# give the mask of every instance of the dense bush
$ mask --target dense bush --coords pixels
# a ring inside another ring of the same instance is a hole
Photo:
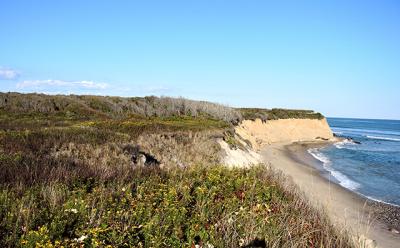
[[[257,119],[261,119],[263,121],[271,120],[286,119],[291,119],[289,118],[298,119],[322,119],[325,117],[321,114],[310,110],[299,110],[283,109],[275,108],[271,109],[249,108],[239,108],[238,110],[241,114],[243,119],[253,120]]]

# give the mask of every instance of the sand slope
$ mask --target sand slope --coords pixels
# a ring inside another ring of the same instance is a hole
[[[230,148],[228,144],[222,140],[219,140],[218,142],[221,148],[224,153],[224,155],[222,158],[222,162],[224,165],[231,166],[245,167],[257,164],[262,163],[262,157],[257,153],[256,152],[246,148],[235,148],[237,149]]]

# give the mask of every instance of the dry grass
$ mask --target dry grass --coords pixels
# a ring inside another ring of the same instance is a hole
[[[143,150],[156,155],[160,162],[169,166],[177,166],[181,168],[185,168],[193,165],[200,164],[207,165],[220,163],[221,154],[219,145],[215,141],[215,137],[222,134],[219,132],[206,131],[204,132],[179,132],[175,133],[153,134],[139,137],[138,142],[141,146]]]

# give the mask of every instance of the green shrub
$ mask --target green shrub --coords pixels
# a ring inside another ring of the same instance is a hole
[[[275,108],[271,109],[249,108],[239,108],[238,110],[243,117],[243,119],[253,120],[257,119],[261,119],[262,121],[282,119],[291,119],[289,118],[298,119],[322,119],[325,117],[321,114],[315,112],[311,110],[299,110],[283,109]]]

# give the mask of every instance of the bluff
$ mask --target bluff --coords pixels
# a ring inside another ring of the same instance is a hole
[[[264,121],[258,118],[253,120],[242,120],[235,128],[235,132],[242,138],[250,142],[253,148],[257,150],[266,145],[273,143],[288,142],[305,141],[328,140],[333,138],[333,134],[325,118],[317,119],[286,119],[268,120]]]

